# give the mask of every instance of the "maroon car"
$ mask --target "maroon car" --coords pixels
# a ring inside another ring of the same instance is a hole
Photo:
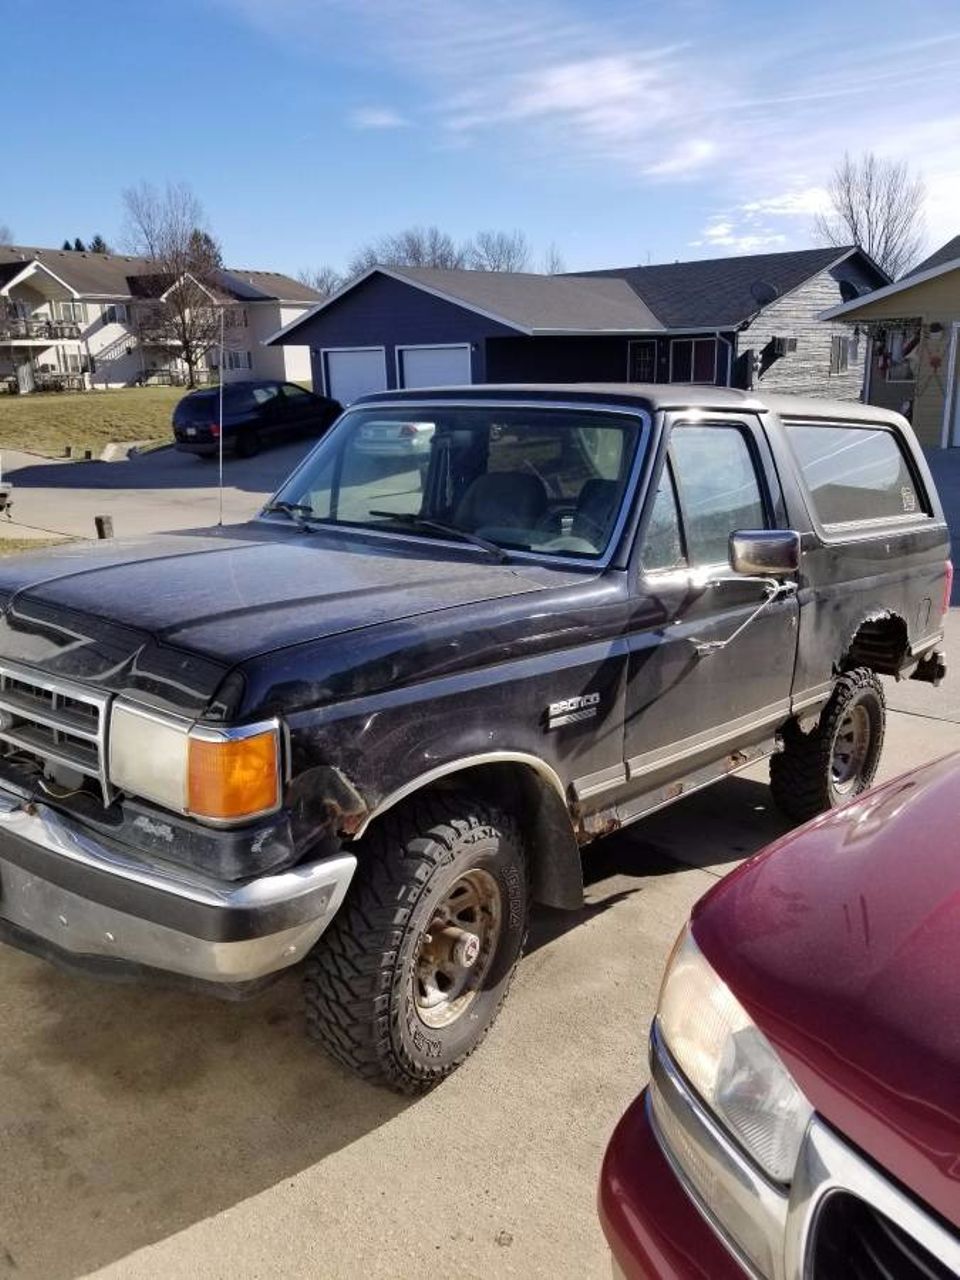
[[[784,838],[728,876],[698,903],[670,958],[651,1035],[651,1084],[621,1120],[605,1156],[600,1188],[600,1217],[618,1269],[628,1277],[736,1278],[759,1276],[782,1280],[915,1280],[960,1276],[960,755],[895,779]]]

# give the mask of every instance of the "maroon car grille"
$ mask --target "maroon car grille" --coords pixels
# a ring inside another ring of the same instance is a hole
[[[957,1280],[955,1273],[890,1219],[854,1195],[835,1192],[829,1196],[817,1218],[813,1246],[812,1280],[950,1280]]]

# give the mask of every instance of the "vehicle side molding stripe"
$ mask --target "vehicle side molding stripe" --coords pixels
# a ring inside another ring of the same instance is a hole
[[[409,796],[444,777],[478,766],[505,763],[523,764],[531,768],[557,792],[566,808],[568,804],[565,788],[559,776],[551,766],[540,758],[529,753],[509,751],[494,751],[455,759],[420,774],[382,799],[367,815],[356,831],[351,833],[351,839],[361,838],[372,821]]]

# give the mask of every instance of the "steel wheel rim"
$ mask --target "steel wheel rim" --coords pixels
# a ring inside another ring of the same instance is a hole
[[[476,868],[460,876],[437,905],[430,922],[420,939],[414,963],[413,984],[414,1003],[420,1020],[432,1029],[449,1026],[463,1015],[481,989],[492,962],[502,928],[502,902],[498,882],[489,872]]]
[[[872,736],[871,720],[867,708],[862,703],[848,708],[839,725],[834,739],[831,762],[831,774],[834,790],[841,794],[850,791],[863,773],[869,752]]]

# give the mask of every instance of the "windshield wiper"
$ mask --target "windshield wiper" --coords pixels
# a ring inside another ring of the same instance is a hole
[[[312,507],[306,504],[283,501],[282,500],[271,503],[262,509],[261,514],[282,514],[293,520],[298,526],[304,529],[309,529],[308,518],[314,517],[314,512]]]
[[[454,537],[484,549],[501,563],[507,562],[508,556],[505,550],[497,544],[477,534],[454,525],[410,513],[370,509],[368,513],[373,516],[388,518],[412,528]]]

